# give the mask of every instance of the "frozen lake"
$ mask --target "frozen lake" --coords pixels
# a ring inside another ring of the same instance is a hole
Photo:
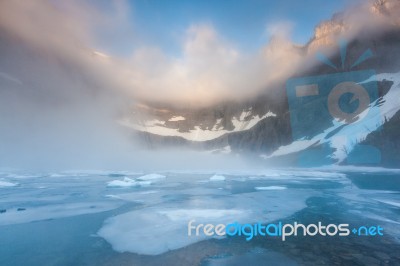
[[[169,172],[147,173],[94,171],[76,171],[56,173],[27,173],[8,171],[0,173],[0,265],[236,265],[265,265],[344,264],[400,264],[400,171],[368,168],[330,168],[314,170],[281,169],[252,172],[227,172],[209,173]],[[250,242],[244,236],[226,237],[188,236],[188,223],[191,219],[198,223],[270,223],[279,222],[288,223],[299,222],[306,224],[321,222],[338,224],[345,223],[351,226],[381,226],[384,230],[384,236],[362,236],[350,235],[346,237],[301,236],[290,237],[284,242],[278,237],[255,236]]]

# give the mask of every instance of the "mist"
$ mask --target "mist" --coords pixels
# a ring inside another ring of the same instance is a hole
[[[0,53],[3,60],[0,63],[0,121],[1,128],[0,136],[0,167],[13,168],[32,171],[85,170],[91,169],[112,170],[132,170],[142,171],[196,169],[228,169],[231,164],[242,169],[247,166],[238,158],[231,158],[184,150],[145,151],[132,133],[125,130],[116,122],[120,115],[135,102],[134,97],[127,92],[112,86],[112,82],[102,75],[93,73],[98,56],[89,53],[83,60],[94,60],[93,69],[75,58],[67,57],[36,46],[20,42],[19,38],[3,31],[1,35]],[[81,53],[85,55],[85,50]]]
[[[79,63],[52,53],[42,54],[46,51],[20,43],[17,38],[1,33],[1,56],[3,60],[0,64],[1,73],[0,86],[0,123],[1,127],[0,148],[0,166],[34,171],[95,169],[114,170],[118,169],[131,170],[159,170],[182,169],[182,165],[194,169],[215,169],[227,167],[232,164],[232,159],[181,150],[147,151],[142,149],[132,133],[125,130],[116,123],[118,116],[135,101],[128,93],[111,87],[110,81],[92,73],[93,69],[86,68]],[[234,159],[237,165],[241,164],[238,159]],[[89,54],[88,60],[96,58]]]

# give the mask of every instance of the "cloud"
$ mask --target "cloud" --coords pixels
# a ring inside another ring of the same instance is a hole
[[[266,33],[268,37],[273,38],[280,37],[278,38],[283,38],[289,40],[292,32],[294,28],[294,23],[290,21],[277,21],[279,22],[269,23],[266,27]]]
[[[298,48],[290,42],[290,35],[294,25],[289,21],[278,21],[267,25],[266,32],[270,38],[269,42],[255,52],[242,51],[215,29],[212,24],[201,23],[190,25],[182,39],[180,55],[169,55],[156,46],[139,47],[133,51],[131,58],[123,58],[110,54],[104,57],[100,51],[95,51],[99,40],[111,35],[114,44],[123,43],[128,39],[134,41],[136,37],[130,25],[131,21],[126,1],[112,1],[106,11],[94,6],[92,2],[80,1],[17,1],[1,1],[0,6],[0,28],[23,41],[26,45],[35,49],[37,54],[44,54],[70,65],[81,72],[95,83],[102,84],[101,89],[111,88],[111,93],[125,96],[137,101],[157,101],[191,105],[209,105],[228,100],[240,100],[253,97],[259,93],[267,90],[270,85],[283,80],[311,61],[312,54],[306,55],[300,53]],[[392,13],[386,16],[365,16],[371,12],[387,12],[392,5],[387,4],[377,7],[368,5],[362,6],[343,14],[341,19],[334,23],[327,23],[317,28],[317,33],[323,37],[311,43],[310,53],[329,44],[338,38],[337,33],[342,34],[349,39],[358,34],[361,28],[382,26],[389,20],[396,20]]]
[[[105,13],[82,1],[70,1],[54,5],[44,0],[35,2],[17,1],[2,2],[0,25],[8,32],[22,39],[27,45],[69,64],[105,87],[112,88],[114,94],[125,94],[133,100],[166,102],[183,105],[205,106],[214,104],[220,101],[241,100],[253,97],[281,77],[289,75],[300,59],[296,50],[286,39],[280,38],[251,54],[237,49],[234,44],[225,39],[211,24],[196,24],[189,26],[183,38],[180,56],[170,56],[157,47],[142,47],[135,50],[130,58],[121,58],[112,55],[104,56],[99,52],[94,51],[98,39],[116,32],[116,42],[121,42],[125,40],[129,22],[127,10],[123,1],[114,1],[111,10]],[[286,23],[274,26],[270,29],[275,35],[284,36],[289,27]],[[116,30],[123,28],[127,30]]]
[[[182,46],[182,54],[178,57],[171,57],[154,48],[145,48],[135,52],[131,61],[132,69],[132,82],[135,88],[139,88],[138,97],[155,101],[164,101],[173,102],[177,104],[206,105],[214,104],[220,101],[233,100],[244,100],[254,96],[267,88],[269,84],[274,82],[281,77],[289,75],[295,68],[300,58],[297,49],[290,43],[283,39],[275,40],[252,55],[236,49],[235,45],[224,39],[211,24],[197,24],[191,26],[187,31]]]

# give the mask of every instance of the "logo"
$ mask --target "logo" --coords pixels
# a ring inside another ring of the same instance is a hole
[[[380,151],[375,147],[359,144],[370,132],[380,125],[382,120],[378,106],[374,105],[379,97],[377,82],[374,78],[376,74],[373,69],[355,71],[351,70],[373,56],[372,51],[368,49],[350,66],[350,71],[344,71],[346,63],[347,43],[341,40],[340,45],[341,73],[336,65],[321,53],[317,54],[317,59],[338,72],[338,73],[288,79],[286,88],[289,106],[293,141],[300,140],[316,140],[314,146],[302,152],[298,156],[299,166],[305,167],[326,165],[334,163],[338,158],[331,156],[336,152],[346,153],[347,162],[353,164],[375,164],[380,162]],[[338,147],[338,142],[343,151],[337,151]]]
[[[352,234],[356,236],[383,236],[383,229],[380,225],[366,226],[360,226],[351,228],[349,224],[331,224],[325,225],[321,222],[305,225],[301,223],[295,222],[293,224],[287,223],[285,224],[280,221],[276,223],[271,223],[265,224],[260,222],[252,224],[247,223],[243,224],[236,222],[228,224],[219,224],[215,225],[211,223],[205,224],[201,223],[197,225],[195,220],[190,220],[188,223],[188,237],[205,235],[207,237],[222,237],[227,236],[231,237],[238,236],[244,236],[247,242],[257,236],[268,237],[279,237],[282,241],[286,241],[290,236],[308,236],[313,237],[317,235],[327,237],[332,237],[337,236],[342,237],[346,237]]]

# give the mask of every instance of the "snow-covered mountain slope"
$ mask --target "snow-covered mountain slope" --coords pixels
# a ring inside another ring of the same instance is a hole
[[[354,123],[346,125],[341,122],[333,120],[333,126],[325,130],[321,133],[309,139],[299,139],[292,142],[291,144],[279,147],[277,150],[268,155],[261,155],[262,158],[267,159],[275,157],[288,155],[306,150],[315,145],[319,145],[328,144],[334,151],[331,157],[338,163],[342,163],[352,151],[356,145],[364,141],[368,135],[377,130],[386,122],[390,120],[400,109],[400,72],[398,73],[385,73],[375,75],[364,81],[359,83],[361,85],[373,81],[392,81],[393,84],[387,94],[370,104],[369,108],[359,115],[361,117],[366,117]]]
[[[270,111],[262,115],[252,113],[252,108],[241,111],[240,115],[234,115],[229,122],[232,126],[229,128],[225,126],[221,117],[212,122],[208,121],[200,121],[198,125],[195,125],[190,128],[188,128],[183,125],[187,119],[183,116],[179,115],[173,115],[169,118],[162,120],[156,118],[148,119],[140,119],[136,117],[122,119],[118,122],[122,125],[135,130],[162,136],[168,136],[181,137],[190,141],[206,141],[215,139],[222,136],[227,133],[238,132],[250,129],[262,120],[271,117],[276,117],[277,115]]]

